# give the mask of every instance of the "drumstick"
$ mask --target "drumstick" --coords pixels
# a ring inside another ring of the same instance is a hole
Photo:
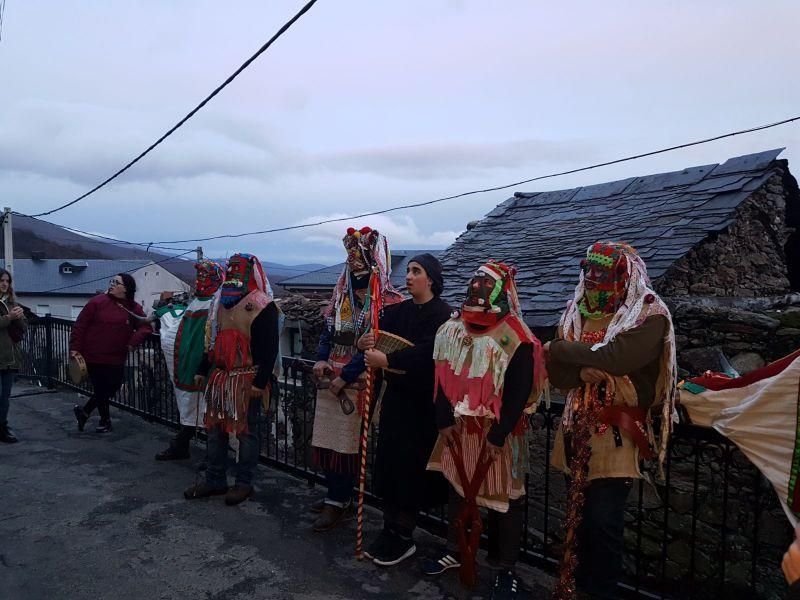
[[[364,404],[363,408],[360,447],[359,491],[357,509],[357,523],[356,558],[361,561],[364,557],[362,548],[363,544],[363,510],[365,490],[366,474],[367,445],[369,429],[370,409],[374,386],[375,373],[373,368],[368,368]],[[377,267],[373,266],[369,284],[369,313],[370,325],[376,342],[379,335],[379,326],[380,294]]]

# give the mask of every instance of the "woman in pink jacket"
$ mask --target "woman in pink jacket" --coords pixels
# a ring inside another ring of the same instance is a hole
[[[83,408],[76,404],[74,409],[79,431],[83,431],[86,422],[94,409],[98,409],[100,419],[96,433],[106,433],[112,430],[109,412],[109,402],[121,387],[125,364],[129,349],[141,344],[152,330],[140,305],[133,300],[136,289],[136,283],[132,276],[126,273],[120,273],[111,278],[108,291],[91,299],[80,313],[70,336],[70,355],[81,354],[86,362],[88,373],[94,392]]]

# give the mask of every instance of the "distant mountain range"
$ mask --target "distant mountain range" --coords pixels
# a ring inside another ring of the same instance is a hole
[[[193,254],[189,254],[184,258],[165,260],[170,256],[156,250],[148,251],[144,247],[92,238],[72,232],[60,226],[28,217],[13,215],[14,241],[14,258],[97,259],[139,259],[160,261],[170,272],[189,283],[194,282]],[[262,262],[270,282],[277,283],[287,278],[319,269],[325,266],[321,264],[284,265],[279,263]],[[2,231],[0,231],[0,248],[2,243]]]

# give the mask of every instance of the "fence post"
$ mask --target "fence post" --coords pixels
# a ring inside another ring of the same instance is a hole
[[[50,389],[54,389],[53,365],[54,361],[53,356],[53,322],[52,315],[48,313],[44,316],[45,324],[45,334],[46,338],[45,359],[46,362],[45,375],[46,386]]]

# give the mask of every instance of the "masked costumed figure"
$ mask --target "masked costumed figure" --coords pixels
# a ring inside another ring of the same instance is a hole
[[[402,297],[390,284],[391,259],[386,238],[376,230],[365,227],[359,230],[349,228],[343,240],[347,255],[347,261],[334,290],[330,305],[326,311],[326,327],[321,333],[314,372],[318,385],[312,442],[315,462],[324,473],[328,490],[325,498],[312,506],[312,511],[321,513],[313,526],[314,531],[324,531],[333,528],[344,518],[352,515],[352,495],[358,471],[358,455],[360,431],[362,421],[365,368],[363,356],[356,347],[356,340],[367,330],[369,323],[364,307],[368,286],[373,268],[377,269],[378,289],[382,297],[380,305],[385,306],[401,301]]]
[[[491,260],[479,268],[470,282],[461,311],[438,330],[434,347],[437,425],[440,434],[427,468],[441,471],[451,484],[447,548],[435,558],[423,561],[423,572],[433,575],[461,566],[462,581],[471,586],[476,583],[474,562],[482,527],[478,506],[489,508],[489,563],[497,569],[494,597],[510,597],[519,585],[513,570],[519,552],[524,512],[525,479],[528,453],[525,434],[527,422],[523,413],[534,411],[546,377],[541,345],[521,318],[512,267]]]
[[[663,462],[674,413],[676,374],[674,332],[669,310],[651,287],[644,262],[633,248],[623,243],[597,242],[588,249],[574,297],[560,320],[558,339],[546,345],[550,383],[568,392],[562,422],[556,438],[552,462],[571,478],[566,520],[567,541],[555,598],[570,598],[575,592],[574,580],[594,598],[617,598],[616,584],[621,576],[625,503],[634,479],[641,477],[640,460],[658,457]],[[656,441],[651,422],[652,413],[660,413],[660,435]]]
[[[188,499],[226,494],[226,504],[235,505],[247,499],[253,493],[252,480],[259,457],[259,441],[258,418],[261,405],[268,407],[271,380],[279,345],[279,312],[273,300],[270,286],[258,258],[249,254],[236,254],[229,259],[218,305],[210,316],[210,351],[199,371],[201,375],[207,373],[205,424],[208,431],[208,464],[205,481],[189,488],[183,494]],[[235,434],[239,442],[236,484],[228,490],[226,471],[229,433]]]
[[[365,358],[368,368],[383,369],[385,388],[382,397],[377,451],[374,469],[375,489],[383,499],[384,527],[380,535],[370,544],[365,553],[376,565],[387,566],[394,565],[414,554],[416,548],[412,538],[419,509],[445,503],[447,494],[446,482],[439,473],[426,472],[426,465],[438,435],[433,399],[434,374],[433,347],[437,330],[450,317],[451,309],[439,296],[443,290],[442,266],[434,256],[426,253],[411,257],[407,267],[406,288],[412,299],[386,307],[379,323],[380,336],[389,333],[409,341],[414,345],[388,354],[374,347],[373,334],[368,333],[359,340],[358,347],[366,350]]]
[[[161,346],[172,382],[180,418],[181,428],[165,450],[157,454],[155,458],[160,461],[186,459],[190,457],[189,446],[196,429],[202,425],[201,420],[205,410],[202,386],[194,380],[204,355],[208,351],[205,333],[209,312],[217,297],[217,292],[224,279],[224,270],[218,263],[208,260],[200,260],[196,265],[195,297],[187,304],[173,301],[169,301],[154,312],[159,321]]]

